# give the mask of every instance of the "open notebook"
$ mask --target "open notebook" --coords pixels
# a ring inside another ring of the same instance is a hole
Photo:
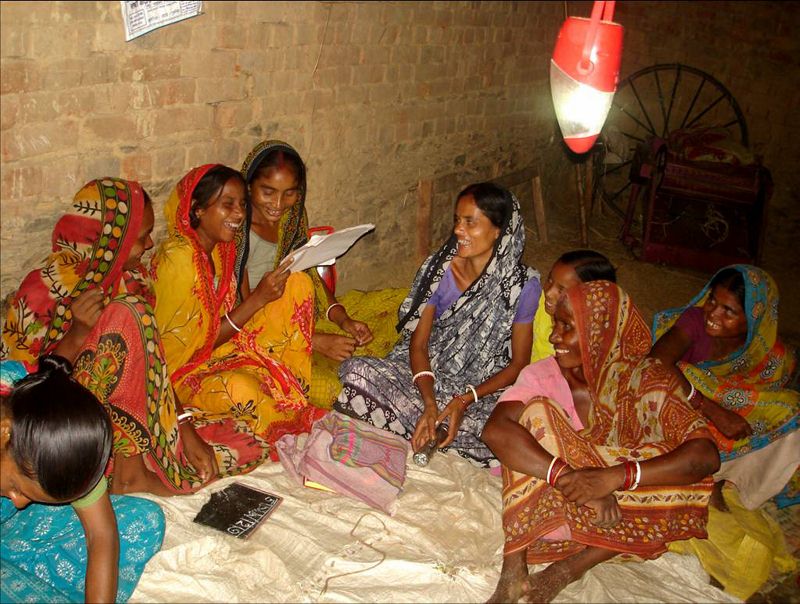
[[[313,235],[306,244],[291,253],[292,261],[288,268],[293,272],[302,271],[317,266],[331,264],[340,256],[344,254],[358,239],[375,228],[375,224],[364,224],[336,231],[328,235]]]

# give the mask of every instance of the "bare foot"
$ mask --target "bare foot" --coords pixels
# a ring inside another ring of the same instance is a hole
[[[116,455],[114,461],[114,472],[110,490],[111,494],[149,493],[161,496],[175,496],[176,492],[170,489],[152,472],[146,468],[142,455],[127,457]]]
[[[524,587],[529,578],[526,557],[526,550],[521,551],[504,557],[501,573],[496,589],[487,602],[489,604],[509,602],[518,602],[520,598],[524,593]]]
[[[569,584],[576,579],[571,576],[569,569],[557,563],[553,563],[541,571],[529,577],[525,589],[525,593],[521,601],[533,603],[544,603],[549,602]]]
[[[729,512],[730,510],[725,500],[722,492],[725,482],[724,480],[715,482],[712,492],[710,496],[709,505],[713,506],[716,509],[723,512]]]
[[[529,577],[524,588],[524,594],[520,601],[524,602],[539,603],[549,602],[568,585],[577,580],[589,569],[599,563],[613,558],[618,552],[595,547],[588,547],[580,552],[557,562],[551,564],[543,570]]]

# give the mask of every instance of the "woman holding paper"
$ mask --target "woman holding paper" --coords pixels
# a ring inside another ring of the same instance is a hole
[[[308,431],[318,411],[308,405],[306,395],[311,367],[311,330],[313,323],[313,295],[311,279],[304,273],[289,273],[283,265],[263,276],[246,299],[238,305],[235,276],[236,246],[234,239],[244,223],[246,208],[245,183],[240,173],[226,166],[209,164],[191,170],[177,185],[165,207],[169,236],[154,256],[151,267],[156,295],[155,313],[173,386],[183,406],[201,418],[233,417],[244,421],[270,452],[272,444],[284,434]]]
[[[479,437],[501,390],[515,381],[521,369],[529,363],[532,343],[532,325],[541,291],[537,272],[521,263],[525,240],[524,227],[518,203],[510,192],[491,183],[477,183],[461,191],[455,204],[453,234],[419,269],[407,297],[400,307],[399,341],[386,358],[362,357],[343,362],[339,373],[344,387],[333,409],[392,431],[411,441],[416,452],[434,437],[439,424],[447,424],[448,434],[440,446],[451,446],[462,456],[479,466],[499,467],[499,462]]]
[[[249,190],[250,202],[246,218],[247,227],[237,238],[237,259],[236,274],[239,281],[239,293],[243,300],[254,294],[253,285],[259,283],[263,276],[278,268],[289,255],[308,241],[308,220],[305,208],[306,182],[305,164],[295,149],[283,141],[263,141],[250,152],[241,169]],[[318,320],[325,318],[345,334],[327,333],[314,327],[312,338],[313,357],[309,398],[316,405],[329,407],[338,392],[339,384],[336,374],[338,363],[353,356],[356,348],[372,341],[373,335],[368,325],[349,316],[345,306],[337,301],[333,293],[314,267],[305,271],[314,285],[314,315]]]

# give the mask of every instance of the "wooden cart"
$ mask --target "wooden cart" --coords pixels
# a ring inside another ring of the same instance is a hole
[[[637,72],[621,83],[595,158],[595,196],[616,209],[624,218],[620,237],[641,260],[693,268],[709,272],[732,263],[760,264],[772,185],[770,173],[748,150],[748,133],[744,117],[731,93],[713,77],[697,69],[680,64],[654,65]]]

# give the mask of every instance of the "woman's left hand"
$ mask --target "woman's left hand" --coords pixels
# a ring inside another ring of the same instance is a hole
[[[355,350],[356,344],[355,340],[349,336],[328,333],[314,332],[312,335],[312,346],[313,350],[335,361],[341,362],[352,357]]]
[[[346,332],[353,336],[358,346],[363,346],[371,342],[374,337],[370,329],[366,323],[353,319],[348,316],[342,323],[340,327]]]
[[[447,405],[438,416],[436,424],[439,425],[449,418],[448,429],[448,437],[438,446],[442,448],[450,444],[456,437],[466,409],[466,404],[461,397],[454,397]]]
[[[186,422],[179,425],[180,436],[183,444],[183,453],[187,460],[197,472],[198,475],[204,484],[217,477],[219,472],[213,448],[200,437],[191,422]]]
[[[610,528],[618,524],[622,517],[621,510],[613,494],[610,494],[603,498],[589,501],[585,504],[594,512],[594,518],[591,522],[597,526],[604,528]]]
[[[580,506],[584,505],[590,501],[600,499],[610,494],[619,487],[617,478],[611,468],[583,468],[571,471],[562,475],[556,482],[556,488],[569,500]]]

